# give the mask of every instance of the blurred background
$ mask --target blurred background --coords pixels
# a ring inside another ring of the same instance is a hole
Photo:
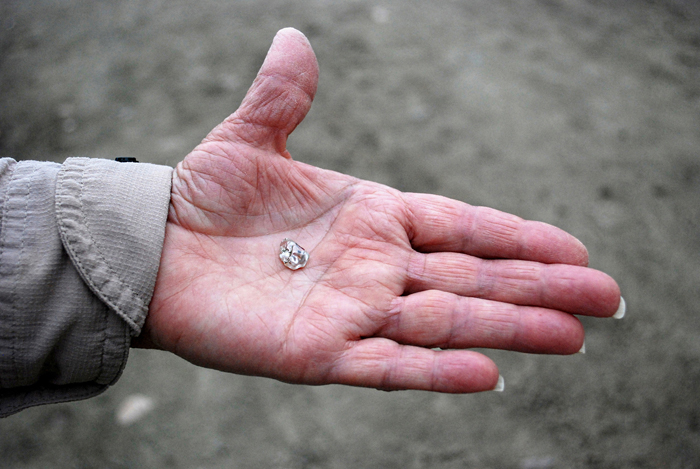
[[[200,369],[166,353],[134,350],[122,379],[106,393],[89,401],[35,408],[0,421],[0,467],[19,468],[586,468],[700,468],[700,51],[700,3],[693,1],[522,0],[364,1],[65,0],[1,0],[0,5],[0,156],[59,161],[71,156],[108,157],[133,156],[144,162],[174,165],[241,102],[278,28],[293,26],[307,34],[320,61],[320,84],[313,110],[289,141],[295,159],[410,191],[435,193],[558,225],[588,245],[592,266],[617,278],[629,309],[623,321],[585,319],[587,354],[557,357],[485,351],[500,365],[506,392],[456,396],[413,392],[390,393],[336,386],[306,387]]]

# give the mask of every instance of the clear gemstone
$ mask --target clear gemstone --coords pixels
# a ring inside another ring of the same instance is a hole
[[[284,265],[291,270],[297,270],[302,268],[306,265],[309,258],[308,254],[304,249],[291,239],[285,238],[280,245],[280,252],[279,256]]]

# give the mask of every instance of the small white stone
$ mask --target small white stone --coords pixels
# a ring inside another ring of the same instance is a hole
[[[309,257],[308,253],[304,249],[291,239],[285,238],[280,245],[280,252],[279,256],[284,265],[291,270],[297,270],[302,268],[307,264]]]
[[[371,16],[374,23],[379,24],[387,24],[390,20],[391,12],[387,8],[380,6],[375,6],[371,12]]]
[[[139,394],[134,394],[127,397],[120,405],[116,412],[116,417],[117,423],[123,426],[127,426],[139,420],[152,411],[155,406],[155,402],[151,397]]]

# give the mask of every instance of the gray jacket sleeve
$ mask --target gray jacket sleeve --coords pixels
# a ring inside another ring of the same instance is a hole
[[[140,163],[119,163],[109,160],[70,158],[64,164],[0,159],[0,417],[9,415],[30,406],[88,398],[102,392],[119,378],[127,359],[131,337],[139,334],[147,314],[159,265],[170,198],[172,168]]]

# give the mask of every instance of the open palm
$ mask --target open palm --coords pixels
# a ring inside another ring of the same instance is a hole
[[[142,341],[177,354],[193,363],[232,372],[271,377],[290,382],[312,384],[338,383],[389,389],[422,389],[449,392],[467,392],[494,389],[499,373],[491,359],[464,348],[487,347],[542,353],[576,353],[583,343],[583,328],[573,314],[611,316],[617,310],[621,295],[615,282],[605,274],[585,267],[588,254],[580,242],[555,227],[436,196],[402,193],[391,188],[293,161],[286,149],[286,138],[308,113],[316,88],[319,70],[312,50],[302,33],[289,29],[279,32],[255,81],[238,111],[222,123],[176,168],[161,266]],[[285,237],[295,240],[311,254],[307,267],[296,271],[287,270],[278,257],[279,244]]]

